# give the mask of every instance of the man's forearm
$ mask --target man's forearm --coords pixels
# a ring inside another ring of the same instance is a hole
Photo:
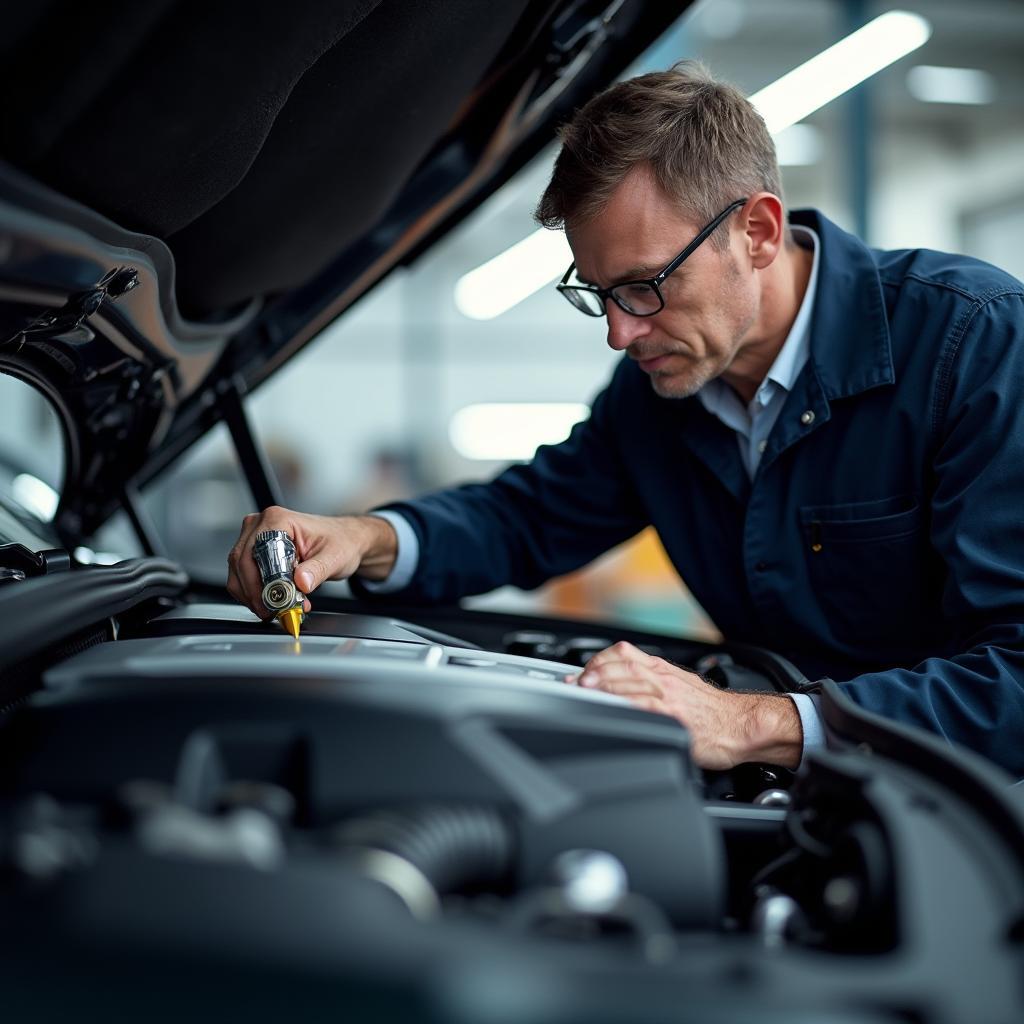
[[[794,702],[788,696],[721,690],[691,671],[643,651],[624,640],[592,656],[582,673],[568,673],[565,681],[625,697],[638,708],[676,718],[690,731],[694,762],[703,769],[726,770],[744,762],[761,761],[795,769],[801,760],[803,744],[801,719]]]

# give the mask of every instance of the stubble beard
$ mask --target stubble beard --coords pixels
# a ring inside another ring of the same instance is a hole
[[[696,361],[682,372],[656,371],[649,374],[652,388],[659,397],[670,399],[685,399],[693,396],[710,381],[720,375],[726,368],[726,364],[706,358]]]
[[[750,303],[733,325],[734,340],[730,352],[717,355],[706,354],[703,358],[693,358],[688,355],[676,354],[685,360],[692,360],[692,364],[681,372],[655,371],[650,374],[652,388],[659,397],[670,399],[683,399],[692,397],[712,380],[720,376],[729,369],[739,349],[741,339],[745,337],[756,320],[756,306]],[[738,290],[735,286],[741,276],[734,258],[730,256],[725,261],[725,272],[722,277],[721,293],[723,302],[735,297]]]

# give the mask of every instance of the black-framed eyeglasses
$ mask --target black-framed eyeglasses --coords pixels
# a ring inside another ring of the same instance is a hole
[[[664,308],[665,302],[660,286],[714,231],[733,211],[743,206],[748,200],[744,198],[735,201],[719,214],[654,278],[622,282],[605,289],[594,285],[567,284],[576,266],[573,262],[557,286],[557,290],[576,308],[589,316],[598,317],[606,314],[606,299],[611,298],[621,310],[633,316],[646,317],[655,315]]]

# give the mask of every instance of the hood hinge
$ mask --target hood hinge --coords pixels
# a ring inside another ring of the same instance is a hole
[[[96,313],[106,298],[115,300],[136,287],[139,283],[138,273],[134,268],[125,266],[112,269],[91,288],[71,294],[63,306],[58,309],[51,309],[36,317],[4,342],[4,346],[13,345],[17,351],[28,340],[55,339],[79,329],[87,318]]]

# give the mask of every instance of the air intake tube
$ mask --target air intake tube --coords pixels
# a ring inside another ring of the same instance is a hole
[[[380,810],[342,823],[334,833],[335,845],[356,870],[393,890],[416,917],[429,918],[439,913],[441,895],[501,883],[511,872],[515,845],[512,829],[500,814],[489,808],[423,804],[405,808]]]

